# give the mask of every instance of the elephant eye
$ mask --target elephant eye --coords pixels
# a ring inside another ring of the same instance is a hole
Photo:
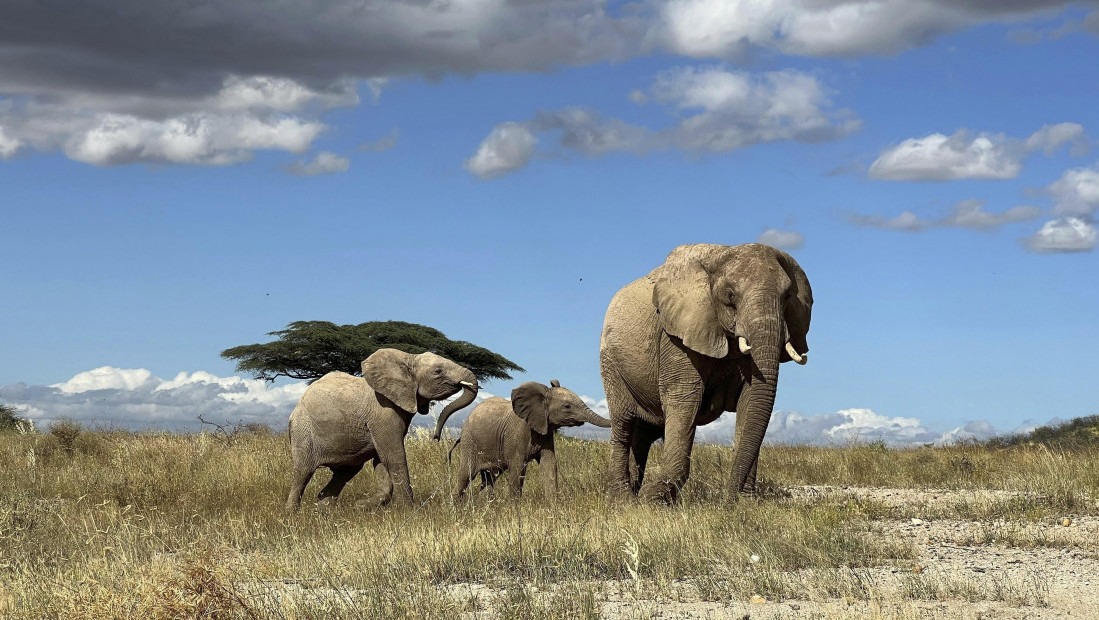
[[[434,371],[435,374],[438,375],[442,373],[442,369],[440,368],[436,368]]]

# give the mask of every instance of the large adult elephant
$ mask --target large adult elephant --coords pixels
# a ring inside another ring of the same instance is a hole
[[[304,490],[317,468],[326,466],[332,470],[332,479],[319,493],[317,500],[336,499],[348,481],[360,471],[367,462],[373,462],[378,492],[367,503],[387,503],[392,497],[397,503],[411,504],[413,497],[408,471],[404,440],[413,416],[428,413],[431,402],[448,398],[462,390],[462,395],[444,408],[443,417],[468,405],[475,399],[479,387],[474,373],[453,361],[432,353],[412,354],[393,349],[379,349],[362,362],[362,378],[340,372],[330,372],[309,386],[290,416],[289,432],[293,465],[293,478],[286,505],[288,511],[298,511]]]
[[[600,345],[601,370],[612,422],[609,491],[616,495],[638,494],[645,501],[672,502],[688,478],[696,427],[712,422],[725,411],[737,411],[732,485],[733,492],[754,491],[758,454],[773,409],[780,361],[805,363],[813,297],[807,276],[791,255],[760,243],[734,246],[695,244],[676,247],[659,267],[618,291],[607,309]],[[648,453],[653,441],[663,436],[665,449],[658,476],[644,479]]]

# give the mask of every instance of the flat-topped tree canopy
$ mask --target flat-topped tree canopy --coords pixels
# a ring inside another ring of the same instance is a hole
[[[255,378],[272,381],[281,376],[312,381],[332,371],[360,375],[362,361],[378,349],[391,348],[415,354],[430,351],[450,359],[471,370],[481,382],[490,379],[511,379],[510,371],[524,372],[523,368],[497,353],[465,341],[450,340],[441,331],[428,326],[400,321],[373,321],[352,325],[339,325],[326,321],[294,321],[284,329],[268,333],[278,338],[271,342],[236,346],[222,351],[221,357],[237,361],[236,372],[251,373]]]

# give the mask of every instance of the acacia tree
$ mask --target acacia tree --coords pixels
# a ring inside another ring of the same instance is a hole
[[[267,333],[278,338],[270,343],[243,345],[221,351],[221,357],[237,361],[236,371],[250,373],[256,378],[271,381],[281,376],[312,381],[333,370],[361,375],[361,362],[379,348],[392,348],[415,354],[430,351],[448,358],[468,368],[482,381],[489,379],[511,379],[510,371],[524,372],[523,368],[499,354],[465,341],[451,341],[439,330],[423,325],[398,321],[375,321],[352,325],[338,325],[325,321],[295,321],[283,329]]]
[[[27,419],[18,416],[18,410],[13,406],[0,404],[0,431],[16,430],[23,426],[29,424]]]

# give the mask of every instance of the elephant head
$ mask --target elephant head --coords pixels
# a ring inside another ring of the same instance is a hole
[[[595,413],[572,391],[562,387],[557,380],[551,380],[551,387],[535,382],[527,382],[514,389],[511,396],[513,412],[525,421],[539,435],[546,435],[554,432],[557,428],[577,426],[588,423],[605,428],[610,428],[610,420]]]
[[[795,260],[786,253],[762,244],[731,246],[697,244],[677,247],[654,273],[653,305],[657,308],[664,331],[682,340],[683,345],[700,354],[714,358],[733,356],[740,361],[747,394],[739,402],[748,404],[736,413],[745,416],[744,437],[738,437],[733,477],[738,489],[744,482],[757,455],[772,412],[780,362],[792,360],[804,364],[808,350],[806,336],[809,329],[813,297],[807,277]]]
[[[431,401],[442,400],[462,391],[462,395],[446,407],[439,418],[444,419],[451,413],[468,405],[474,400],[479,389],[476,377],[472,371],[448,359],[430,352],[411,354],[395,349],[379,349],[361,363],[363,376],[374,390],[405,411],[426,414]]]

